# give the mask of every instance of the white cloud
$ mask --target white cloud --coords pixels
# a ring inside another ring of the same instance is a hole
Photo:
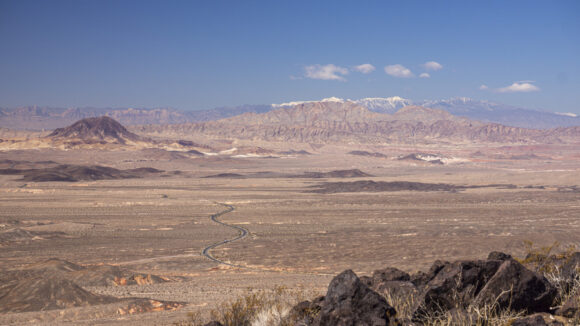
[[[425,63],[424,62],[423,66],[426,70],[435,71],[443,69],[443,66],[439,63],[434,61],[430,61]]]
[[[422,73],[418,76],[421,78],[429,78],[431,77],[429,73]]]
[[[348,69],[331,64],[323,65],[316,64],[316,65],[305,66],[305,76],[306,78],[326,80],[330,80],[347,81],[343,76],[348,74]]]
[[[489,87],[487,85],[483,84],[479,87],[479,90],[487,90]]]
[[[355,66],[352,69],[355,71],[360,72],[364,74],[368,74],[374,71],[376,67],[371,64],[365,63],[367,64],[363,64]]]
[[[394,64],[396,65],[389,65],[384,68],[385,72],[389,75],[396,77],[407,78],[412,77],[414,76],[412,72],[407,68],[399,64]]]
[[[518,81],[509,86],[497,89],[496,91],[500,93],[504,93],[525,92],[533,92],[538,91],[541,89],[540,88],[530,83],[534,82],[532,81]]]

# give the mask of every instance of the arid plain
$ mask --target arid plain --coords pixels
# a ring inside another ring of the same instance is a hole
[[[435,259],[447,260],[483,258],[493,249],[523,255],[523,240],[530,240],[540,247],[557,241],[563,246],[580,243],[580,148],[576,145],[557,144],[536,146],[518,144],[450,145],[317,145],[305,143],[259,143],[248,141],[237,145],[269,146],[279,152],[293,150],[285,155],[170,155],[168,151],[108,150],[26,150],[0,152],[3,168],[49,164],[95,164],[119,169],[154,168],[165,172],[129,179],[68,182],[29,182],[16,175],[0,175],[1,269],[15,271],[54,257],[84,266],[114,265],[124,269],[160,277],[164,281],[122,286],[114,285],[84,286],[89,292],[124,298],[142,298],[179,303],[179,309],[130,314],[120,302],[35,312],[7,313],[0,315],[0,323],[24,323],[151,325],[166,324],[185,319],[188,312],[200,311],[203,315],[220,303],[258,289],[270,290],[280,285],[300,291],[308,297],[322,294],[333,276],[349,267],[362,276],[389,265],[410,272],[427,269]],[[357,191],[325,191],[320,186],[330,182],[363,182],[412,182],[453,185],[451,190],[417,191],[412,188],[381,191],[362,187]],[[211,256],[236,266],[216,263],[201,254],[206,246],[238,236],[238,231],[211,221],[210,216],[224,210],[230,204],[235,210],[218,217],[220,221],[246,229],[250,233],[245,238],[218,246],[210,251]],[[317,175],[310,173],[358,169],[367,175],[353,177]],[[437,153],[440,162],[417,159],[412,153]]]

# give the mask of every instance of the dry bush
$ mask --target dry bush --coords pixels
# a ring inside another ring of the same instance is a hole
[[[421,325],[428,326],[504,326],[523,316],[524,312],[516,312],[509,309],[500,309],[496,301],[502,296],[511,291],[503,291],[496,299],[493,304],[488,304],[482,307],[478,307],[464,302],[459,294],[455,291],[453,301],[456,305],[451,309],[445,309],[441,307],[435,311],[431,311],[421,318]],[[413,313],[417,307],[419,295],[409,295],[397,294],[387,291],[383,294],[388,303],[396,309],[398,319],[410,321]]]
[[[305,295],[303,290],[297,290],[291,291],[284,287],[278,287],[271,291],[255,291],[229,302],[223,303],[210,312],[210,319],[221,322],[225,326],[287,326],[294,325],[294,321],[289,316],[290,309],[299,302],[304,300]],[[190,313],[187,320],[174,323],[177,326],[203,326],[207,321],[203,319],[199,313],[194,314]]]
[[[205,325],[205,323],[199,312],[191,312],[187,314],[187,319],[182,321],[175,322],[171,325],[178,326],[201,326]]]
[[[532,270],[539,273],[546,274],[554,272],[557,267],[557,262],[565,263],[570,259],[576,250],[576,246],[572,245],[569,246],[563,250],[557,251],[560,247],[560,243],[556,240],[552,245],[535,248],[533,241],[525,240],[523,242],[525,253],[525,258],[514,258],[523,265]]]
[[[557,289],[557,295],[552,306],[557,307],[561,305],[571,298],[580,296],[580,271],[574,279],[567,278],[562,275],[561,267],[569,262],[573,255],[577,250],[576,246],[571,245],[559,252],[554,252],[559,248],[560,244],[556,241],[550,246],[535,248],[533,241],[524,241],[525,252],[526,256],[522,259],[517,259],[520,263],[533,270],[544,275],[549,282]]]

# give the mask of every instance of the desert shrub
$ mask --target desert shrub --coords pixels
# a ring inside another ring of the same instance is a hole
[[[382,293],[388,304],[392,306],[397,312],[397,316],[402,317],[406,319],[410,319],[416,305],[417,295],[414,294],[404,295],[400,293],[392,292],[387,290]]]
[[[580,269],[575,278],[571,279],[562,275],[561,267],[569,262],[573,255],[577,250],[576,246],[571,245],[562,250],[558,251],[560,244],[556,242],[549,246],[535,248],[534,243],[529,241],[524,241],[525,257],[517,260],[527,267],[539,273],[543,274],[546,278],[557,290],[557,294],[552,307],[557,307],[565,303],[568,299],[580,296]]]
[[[187,315],[187,319],[185,320],[175,322],[171,325],[176,326],[203,326],[205,323],[199,312],[189,312]]]
[[[558,267],[568,262],[569,260],[577,249],[575,245],[571,245],[563,250],[559,250],[561,244],[557,241],[550,245],[536,248],[533,242],[534,241],[527,240],[523,241],[525,258],[516,258],[516,260],[530,269],[536,272],[544,274],[544,275],[555,272]]]
[[[547,280],[555,287],[557,291],[557,295],[552,306],[557,307],[563,304],[567,301],[572,298],[576,298],[580,299],[580,277],[576,276],[575,278],[571,279],[563,276],[561,270],[558,266],[554,266],[552,271],[544,274]]]
[[[525,314],[522,312],[516,312],[509,309],[498,309],[497,300],[492,304],[488,304],[482,307],[478,307],[461,301],[461,297],[456,293],[454,297],[455,308],[449,310],[441,308],[434,311],[427,311],[421,320],[421,325],[426,326],[502,326],[507,325]],[[390,305],[394,307],[397,312],[397,319],[410,321],[413,313],[417,306],[418,295],[408,295],[393,293],[386,291],[384,294],[385,298]],[[505,294],[501,293],[498,298]]]
[[[299,302],[304,300],[305,296],[303,290],[289,290],[284,287],[278,287],[271,291],[253,291],[232,301],[221,304],[210,312],[210,319],[221,322],[224,326],[287,326],[294,325],[294,321],[289,314],[292,307]],[[207,321],[203,319],[199,313],[189,313],[187,319],[173,324],[177,326],[203,326]]]

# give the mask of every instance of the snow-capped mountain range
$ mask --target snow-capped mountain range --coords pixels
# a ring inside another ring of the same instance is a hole
[[[307,103],[324,102],[344,102],[349,101],[360,105],[374,112],[391,114],[406,106],[414,104],[412,100],[402,98],[398,96],[392,96],[394,97],[380,98],[365,98],[357,100],[346,99],[335,97],[325,98],[321,100],[305,101],[295,101],[277,104],[272,104],[273,109],[274,108],[290,107]]]
[[[318,101],[298,101],[272,105],[273,108],[288,107],[306,103],[317,102],[340,102],[349,101],[360,105],[374,112],[393,114],[405,106],[414,105],[443,110],[455,115],[485,122],[491,122],[503,124],[509,126],[537,129],[545,129],[559,127],[575,126],[580,125],[580,117],[573,113],[557,113],[528,109],[482,100],[476,100],[464,97],[456,97],[448,99],[415,101],[397,96],[383,98],[379,97],[358,99],[359,100],[342,99],[335,97],[328,98]]]
[[[415,101],[397,96],[391,97],[377,97],[354,100],[333,97],[311,101],[294,101],[285,103],[266,105],[245,105],[233,107],[225,107],[205,110],[185,111],[164,108],[156,109],[122,109],[71,108],[23,107],[12,109],[0,109],[0,128],[39,130],[46,129],[52,129],[68,125],[79,119],[107,115],[126,125],[161,124],[174,124],[217,120],[232,117],[246,113],[262,113],[281,108],[288,108],[307,103],[323,102],[350,102],[377,113],[393,114],[405,107],[413,105],[436,109],[444,110],[454,115],[484,122],[493,122],[508,126],[538,129],[545,129],[561,127],[580,126],[580,117],[573,113],[556,113],[528,109],[482,100],[478,100],[462,97],[438,100],[429,100]]]

